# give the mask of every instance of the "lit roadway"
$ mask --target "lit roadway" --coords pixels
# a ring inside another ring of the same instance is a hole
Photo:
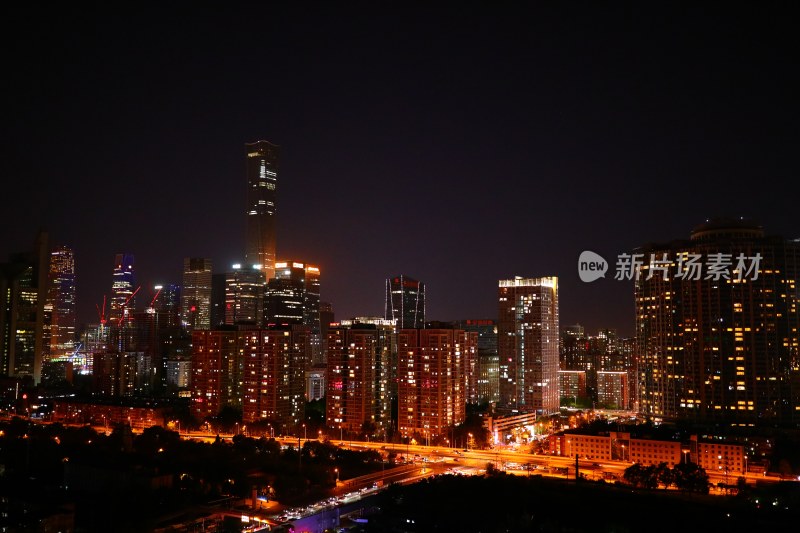
[[[534,455],[526,452],[504,449],[480,450],[467,450],[447,447],[329,439],[331,444],[356,450],[372,449],[384,455],[393,452],[399,457],[419,463],[428,462],[427,467],[420,477],[424,477],[445,471],[449,468],[466,467],[483,470],[490,461],[498,468],[512,474],[533,475],[537,474],[565,478],[575,478],[575,458],[549,455]],[[609,481],[621,479],[626,468],[631,466],[631,462],[579,459],[579,471],[589,479],[605,479]],[[743,475],[739,472],[729,472],[708,470],[710,484],[714,487],[719,483],[736,484],[738,478]],[[180,431],[180,436],[185,439],[192,439],[212,443],[217,437],[217,433]],[[319,441],[315,438],[275,437],[283,445],[297,446],[309,441]],[[746,477],[751,484],[757,480],[770,481],[780,481],[780,478],[748,473]],[[402,480],[392,476],[381,477],[381,473],[377,473],[377,477],[371,481],[397,482]],[[228,441],[235,435],[227,434],[219,434],[220,439]],[[402,477],[403,483],[416,476],[408,474]],[[99,433],[109,428],[94,426]]]

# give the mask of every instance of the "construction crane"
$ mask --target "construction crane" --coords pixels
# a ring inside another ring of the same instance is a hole
[[[105,315],[106,305],[106,297],[104,294],[103,299],[102,310],[96,303],[96,308],[97,310],[101,328],[102,329],[104,328],[107,320]]]
[[[148,308],[148,312],[150,313],[154,313],[155,311],[155,303],[163,288],[163,286],[161,285],[157,285],[153,288],[157,291],[156,292],[152,299]]]
[[[133,298],[139,291],[142,288],[139,285],[120,307],[121,316],[118,322],[118,326],[122,326],[125,319],[128,315],[128,311],[127,306]]]

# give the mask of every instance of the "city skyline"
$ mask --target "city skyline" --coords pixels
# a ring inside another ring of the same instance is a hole
[[[326,272],[321,300],[332,302],[338,317],[382,315],[384,279],[401,271],[427,284],[427,316],[432,319],[495,318],[495,282],[515,276],[559,276],[561,323],[583,323],[589,331],[612,326],[624,337],[634,334],[633,284],[605,279],[588,285],[579,281],[575,265],[579,252],[590,249],[609,259],[649,241],[667,241],[716,215],[750,216],[786,239],[798,237],[792,194],[775,194],[762,180],[795,176],[797,70],[783,67],[791,62],[790,25],[777,11],[706,13],[701,9],[626,12],[621,9],[485,10],[402,12],[386,18],[378,12],[319,9],[303,15],[286,6],[271,7],[268,36],[256,31],[266,12],[195,10],[176,25],[166,11],[156,18],[146,11],[128,18],[20,7],[9,16],[17,28],[4,36],[13,102],[6,121],[1,172],[8,177],[7,196],[7,221],[0,233],[0,259],[31,249],[39,226],[48,230],[51,243],[70,246],[75,252],[78,318],[89,322],[108,288],[108,265],[120,251],[134,254],[146,301],[151,285],[181,282],[183,257],[208,257],[220,272],[245,259],[243,143],[264,139],[281,147],[277,256],[307,258]],[[262,73],[252,68],[265,55],[272,60]]]

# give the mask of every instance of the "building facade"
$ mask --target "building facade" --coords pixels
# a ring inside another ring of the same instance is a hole
[[[471,383],[468,398],[469,402],[482,402],[497,403],[499,399],[499,366],[497,324],[495,320],[487,319],[470,319],[457,322],[456,326],[462,330],[478,333],[477,356],[473,359],[475,367],[469,370]]]
[[[425,324],[425,284],[407,276],[402,275],[386,280],[385,308],[384,319],[396,321],[398,329],[404,329],[423,328]]]
[[[454,329],[400,329],[397,334],[398,370],[398,431],[405,437],[423,439],[426,443],[438,438],[445,438],[449,427],[463,422],[465,418],[467,387],[466,370],[469,366],[470,353],[477,353],[477,333]]]
[[[136,289],[134,270],[134,258],[133,254],[127,253],[120,253],[115,255],[110,302],[109,321],[114,325],[121,324],[128,318],[135,308],[134,293]]]
[[[194,330],[192,334],[192,350],[191,361],[192,375],[191,380],[192,386],[191,409],[198,422],[217,415],[224,406],[242,407],[242,380],[244,368],[244,351],[238,330]]]
[[[41,379],[42,364],[46,341],[49,349],[49,339],[45,334],[45,325],[48,321],[45,312],[45,305],[47,298],[47,283],[50,258],[46,232],[39,232],[32,251],[13,255],[8,262],[0,265],[0,369],[4,375],[15,377],[31,377],[37,385]]]
[[[280,154],[279,147],[267,141],[259,141],[245,144],[245,155],[247,190],[246,195],[246,241],[245,264],[249,266],[258,265],[266,280],[273,278],[276,258],[276,210],[277,188]]]
[[[181,321],[184,327],[190,330],[199,329],[211,329],[212,264],[212,260],[205,258],[188,257],[184,258],[181,297]]]
[[[800,375],[798,293],[798,269],[800,265],[800,242],[766,235],[759,225],[743,220],[718,220],[694,228],[689,239],[641,248],[631,255],[635,285],[638,399],[640,412],[653,419],[680,419],[736,425],[785,424],[796,425],[800,420]]]
[[[262,270],[252,267],[243,267],[239,264],[235,264],[232,271],[226,273],[225,302],[225,325],[240,325],[262,327],[264,320],[264,314],[266,281]]]
[[[62,357],[74,351],[76,338],[76,302],[75,263],[73,250],[65,246],[60,246],[51,251],[48,280],[48,295],[47,304],[50,308],[50,335],[49,358],[55,358]]]
[[[385,433],[391,423],[391,401],[392,397],[391,370],[397,351],[394,322],[378,318],[359,318],[330,325],[327,338],[326,401],[326,422],[329,427],[356,433],[361,432],[362,427],[373,427],[376,432]]]
[[[263,329],[256,329],[237,332],[242,346],[244,361],[242,410],[244,423],[267,420],[274,424],[275,429],[286,433],[295,429],[303,422],[305,410],[305,378],[309,365],[310,346],[309,342],[310,330],[301,324]]]
[[[556,277],[532,278],[516,278],[499,281],[498,301],[499,305],[498,336],[498,345],[500,365],[500,403],[515,410],[535,411],[541,415],[559,412],[559,327],[558,282]]]

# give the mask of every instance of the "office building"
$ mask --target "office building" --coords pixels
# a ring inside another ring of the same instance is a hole
[[[41,379],[43,356],[45,349],[45,307],[50,256],[45,232],[38,233],[32,252],[13,254],[8,262],[0,265],[0,369],[4,375],[15,377],[31,377],[37,385]]]
[[[266,325],[285,325],[298,324],[305,325],[309,330],[310,334],[309,341],[311,349],[311,360],[313,364],[321,364],[323,344],[320,319],[320,271],[319,267],[303,262],[293,261],[277,261],[275,265],[275,277],[268,282],[266,293]]]
[[[559,327],[558,282],[556,277],[530,278],[516,278],[499,281],[498,300],[499,304],[498,343],[500,366],[500,401],[504,406],[521,411],[533,411],[540,414],[547,414],[559,412]]]
[[[115,255],[110,304],[109,321],[113,326],[123,325],[135,308],[135,304],[134,293],[136,290],[134,270],[134,258],[133,254],[125,253],[120,253]]]
[[[425,323],[425,284],[403,275],[386,280],[385,305],[384,319],[395,321],[398,329],[406,329],[423,328]]]
[[[246,240],[245,263],[249,268],[257,264],[264,275],[265,280],[273,279],[276,257],[276,203],[279,166],[279,147],[267,141],[245,143],[247,189],[246,196]]]
[[[76,300],[75,265],[73,250],[65,246],[58,246],[50,254],[50,262],[48,280],[48,296],[46,305],[51,309],[49,331],[50,337],[49,358],[56,358],[64,356],[74,351],[76,336]]]
[[[188,330],[201,329],[211,329],[212,264],[211,259],[204,258],[188,257],[184,259],[181,295],[181,322]]]
[[[638,400],[638,411],[652,419],[683,419],[703,423],[722,423],[727,425],[796,424],[800,421],[800,381],[798,291],[798,269],[800,265],[800,242],[767,235],[760,225],[744,220],[715,220],[696,227],[688,239],[648,245],[629,254],[630,273],[635,279]]]
[[[235,264],[232,271],[226,273],[225,306],[225,325],[245,325],[261,327],[264,320],[264,306],[266,281],[262,270],[252,267],[243,267],[239,264]]]
[[[211,306],[210,317],[212,329],[225,325],[226,315],[226,287],[227,273],[212,274],[211,291]]]
[[[312,365],[324,366],[326,362],[327,350],[327,335],[329,325],[335,321],[335,314],[331,303],[327,302],[320,302],[320,309],[319,313],[320,317],[320,337],[322,343],[320,353],[318,358],[312,361]]]

